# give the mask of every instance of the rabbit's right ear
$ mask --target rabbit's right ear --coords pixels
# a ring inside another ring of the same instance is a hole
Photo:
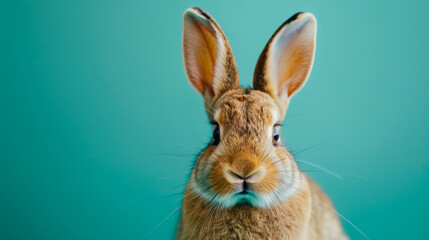
[[[228,90],[239,88],[239,81],[236,63],[229,44],[222,30],[212,17],[201,9],[197,8],[190,8],[184,13],[183,22],[183,55],[186,74],[191,86],[203,96],[206,103],[210,105],[221,95]]]
[[[253,86],[257,90],[263,91],[271,95],[278,103],[284,116],[290,98],[303,87],[311,71],[313,63],[315,51],[317,25],[315,17],[310,13],[297,13],[280,26],[271,38],[265,47],[258,60],[254,74]]]

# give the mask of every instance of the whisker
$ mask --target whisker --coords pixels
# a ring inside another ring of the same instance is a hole
[[[369,240],[369,237],[361,230],[349,220],[344,216],[341,214],[336,210],[332,208],[326,204],[322,202],[318,199],[313,199],[318,201],[316,202],[315,200],[314,203],[318,208],[323,209],[323,208],[331,211],[344,220],[348,223],[354,228],[364,237],[368,240]],[[303,198],[297,195],[294,195],[294,197],[296,197],[302,200],[304,200]],[[309,192],[307,192],[307,194],[312,194]],[[319,203],[323,205],[324,206],[320,206]]]
[[[292,156],[293,154],[294,156],[309,150],[313,148],[322,144],[324,142],[321,142],[314,144],[307,147],[296,152],[291,152]]]
[[[169,153],[146,153],[146,155],[151,156],[149,155],[156,156],[170,156],[174,157],[183,158],[189,160],[196,159],[194,158],[198,157],[198,154],[185,154]]]
[[[171,143],[176,145],[185,147],[193,151],[199,151],[202,150],[193,146],[188,145],[178,142],[171,142]]]
[[[353,177],[359,179],[366,180],[370,179],[366,176],[360,175],[351,174],[347,173],[338,173],[343,176]]]
[[[163,220],[150,232],[149,233],[144,239],[146,239],[157,229],[165,222],[169,219],[184,206],[182,205],[180,206],[171,213]]]
[[[338,174],[319,165],[314,163],[303,160],[299,159],[301,160],[295,159],[295,161],[303,163],[317,168],[322,171],[323,171],[328,174],[341,180],[344,178]]]

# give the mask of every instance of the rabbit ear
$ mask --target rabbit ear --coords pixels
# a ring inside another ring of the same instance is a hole
[[[271,38],[265,47],[258,60],[254,74],[253,84],[255,89],[263,91],[271,95],[281,106],[283,113],[285,113],[289,100],[305,83],[310,73],[313,63],[315,51],[316,33],[317,25],[315,17],[310,13],[297,13],[280,26]]]
[[[188,79],[193,88],[203,96],[207,104],[211,104],[213,100],[221,95],[227,90],[234,89],[239,87],[239,81],[237,68],[235,60],[228,42],[222,30],[212,17],[201,9],[197,8],[190,8],[184,13],[183,22],[183,53],[185,69]]]

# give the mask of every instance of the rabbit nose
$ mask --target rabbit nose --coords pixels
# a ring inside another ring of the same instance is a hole
[[[245,181],[253,176],[258,173],[258,171],[254,172],[251,174],[247,176],[246,175],[245,173],[237,173],[233,171],[229,170],[228,171],[231,177],[239,181]]]
[[[241,183],[249,185],[249,184],[259,182],[264,176],[264,170],[265,169],[261,168],[254,171],[249,174],[243,173],[245,172],[232,171],[231,169],[227,170],[226,175],[227,180],[232,183]]]

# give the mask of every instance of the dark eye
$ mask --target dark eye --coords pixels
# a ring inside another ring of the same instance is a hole
[[[278,128],[274,127],[273,134],[273,144],[276,145],[277,145],[279,140],[280,140],[280,136]]]
[[[213,131],[213,143],[214,145],[218,145],[220,141],[220,134],[219,125],[216,125],[215,129]]]

